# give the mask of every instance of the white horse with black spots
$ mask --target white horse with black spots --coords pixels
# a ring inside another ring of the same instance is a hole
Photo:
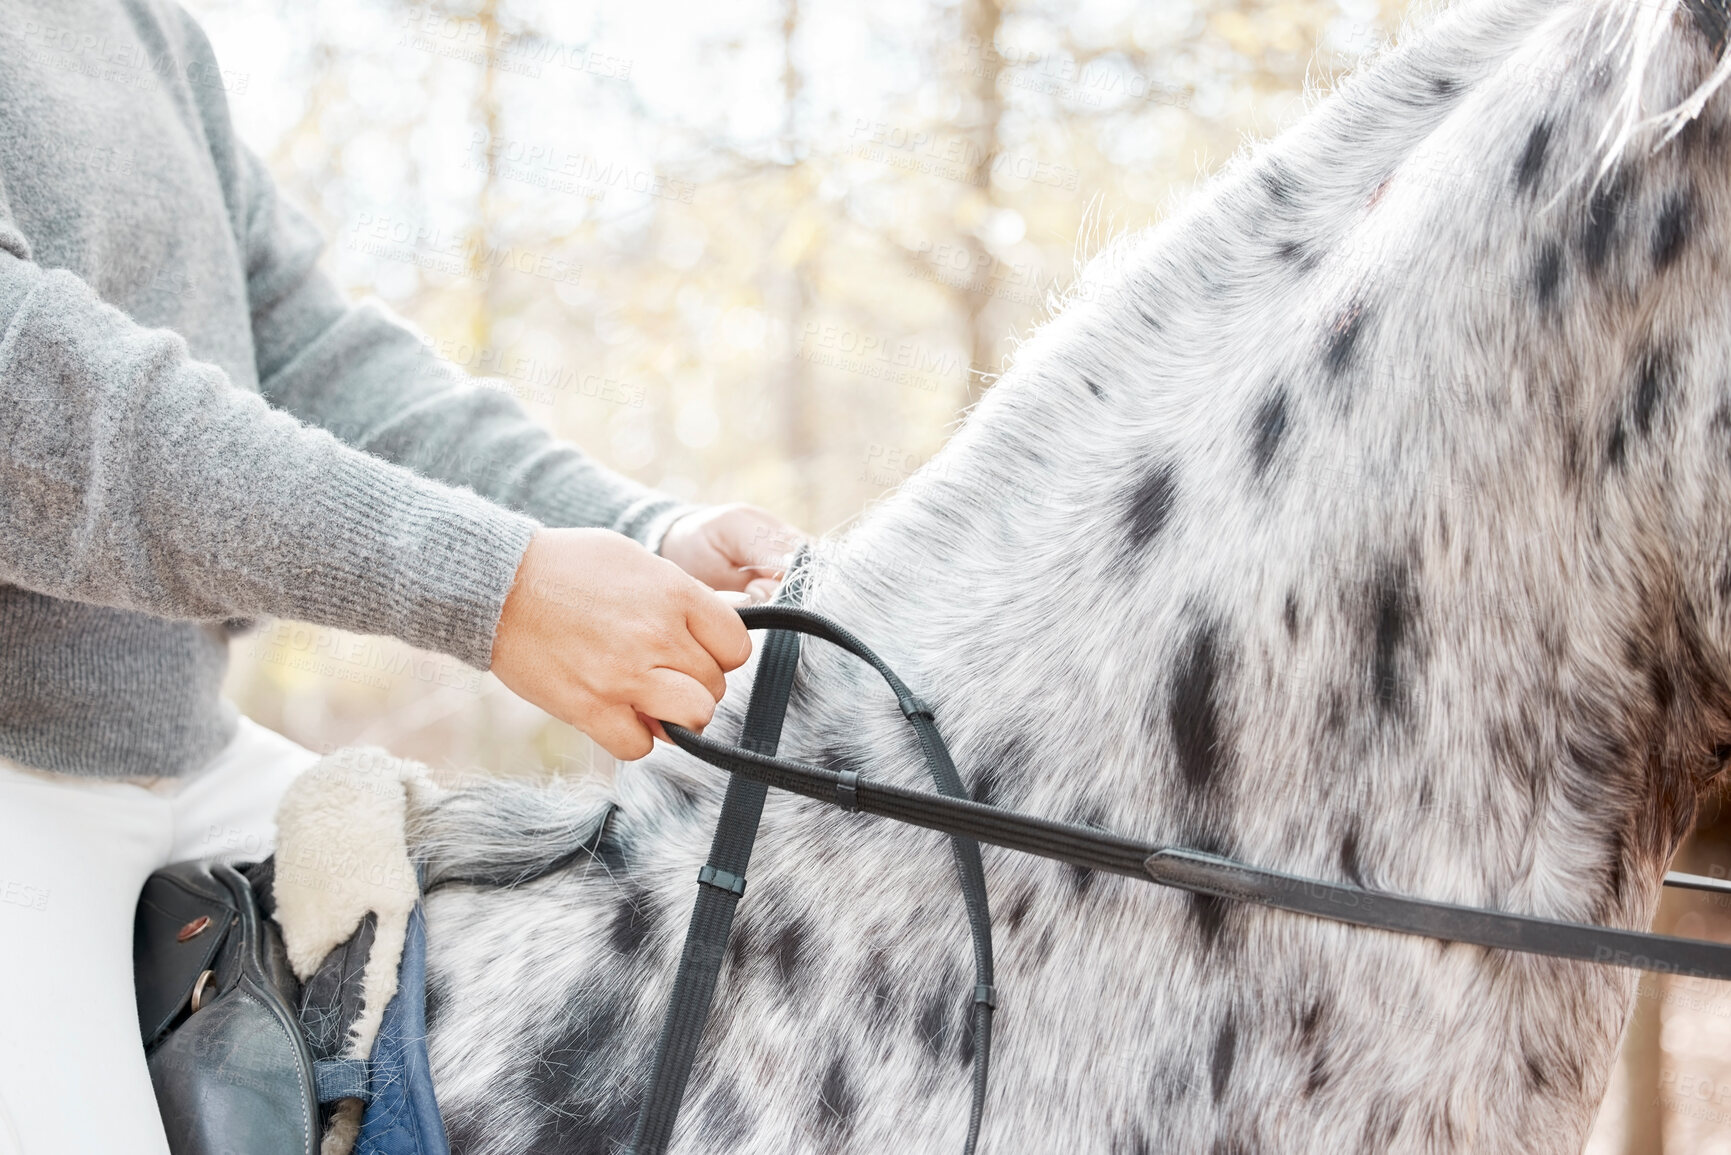
[[[1662,874],[1731,741],[1731,130],[1722,0],[1469,0],[1412,31],[1276,139],[1241,156],[1165,224],[1105,252],[928,468],[812,559],[804,603],[859,633],[930,702],[971,791],[995,804],[1218,853],[1278,870],[1460,904],[1641,929],[1654,915]],[[1589,1132],[1633,1001],[1637,972],[1400,936],[1166,890],[986,848],[1001,1001],[981,1151],[1110,1153],[1577,1152]],[[724,784],[719,774],[664,748],[603,787],[468,789],[410,815],[431,886],[442,876],[529,874],[593,836],[610,798],[620,805],[593,855],[513,889],[452,882],[429,894],[431,1049],[439,1097],[458,1153],[602,1153],[627,1142]],[[960,1152],[968,1118],[972,956],[945,838],[773,793],[673,1150],[677,1152]],[[853,658],[807,641],[781,746],[784,755],[923,787],[920,755],[889,693]],[[751,667],[737,672],[711,732],[737,735]]]

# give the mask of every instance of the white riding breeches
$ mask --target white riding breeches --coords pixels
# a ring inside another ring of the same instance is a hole
[[[0,760],[0,1155],[166,1155],[167,1147],[144,1057],[135,1006],[132,965],[133,918],[140,891],[149,874],[170,862],[209,857],[254,861],[274,847],[276,805],[293,778],[317,760],[318,755],[242,717],[236,737],[211,763],[184,778],[102,779],[43,773]]]

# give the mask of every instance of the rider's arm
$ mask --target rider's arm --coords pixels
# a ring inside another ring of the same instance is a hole
[[[744,662],[750,643],[738,618],[693,578],[620,535],[602,530],[545,530],[530,518],[355,449],[236,388],[221,369],[190,358],[178,334],[142,327],[103,301],[73,273],[34,265],[23,235],[0,219],[0,581],[55,597],[196,621],[279,615],[359,632],[388,634],[496,672],[511,687],[627,758],[646,753],[650,741],[640,715],[702,726],[723,691],[722,672]]]
[[[220,368],[192,359],[178,334],[139,326],[70,272],[38,267],[22,234],[0,218],[0,580],[56,597],[186,619],[285,616],[367,633],[385,633],[486,668],[496,623],[521,555],[537,527],[534,520],[351,448],[234,386]]]

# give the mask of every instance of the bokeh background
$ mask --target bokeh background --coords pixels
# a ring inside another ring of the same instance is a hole
[[[535,417],[616,468],[686,499],[755,501],[818,533],[840,529],[934,453],[1080,264],[1110,237],[1157,222],[1250,137],[1275,134],[1415,11],[1385,0],[959,0],[494,0],[416,5],[389,0],[187,0],[215,44],[239,129],[330,239],[325,268],[354,295],[376,295],[413,322],[444,356],[516,396]],[[229,691],[248,714],[315,749],[375,742],[454,774],[613,773],[581,735],[512,697],[492,677],[391,641],[278,622],[236,642]],[[1648,978],[1590,1152],[1731,1154],[1731,992],[1716,984]],[[1668,896],[1660,929],[1731,940],[1731,907],[1709,896]],[[1717,802],[1678,867],[1725,875],[1731,844]],[[1413,1056],[1421,1064],[1430,1041],[1415,1030]]]

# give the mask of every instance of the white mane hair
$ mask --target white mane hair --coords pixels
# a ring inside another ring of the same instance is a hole
[[[1731,745],[1731,211],[1723,8],[1712,0],[1468,0],[1414,31],[1280,136],[1239,159],[1162,226],[1105,253],[937,458],[846,536],[823,543],[807,574],[806,604],[855,629],[928,700],[977,798],[1301,874],[1450,902],[1633,928],[1649,925],[1663,872]],[[982,1153],[1578,1152],[1593,1119],[1632,1003],[1636,973],[1366,930],[1164,890],[985,848],[1001,994]],[[680,1152],[959,1152],[968,1118],[972,954],[943,838],[772,794],[674,1149]],[[617,811],[591,857],[513,889],[453,882],[430,895],[432,1057],[455,1152],[614,1151],[628,1138],[722,791],[718,774],[666,749],[618,774]],[[432,876],[520,878],[598,833],[605,793],[594,785],[569,790],[479,789],[415,816]],[[888,693],[854,660],[808,639],[782,745],[784,755],[923,786],[917,747]],[[752,670],[737,672],[712,732],[736,736]]]

